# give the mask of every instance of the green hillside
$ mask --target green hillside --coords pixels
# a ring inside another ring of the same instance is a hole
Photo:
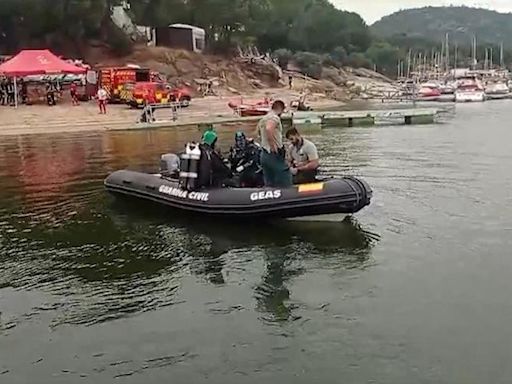
[[[385,37],[402,36],[412,38],[424,38],[436,41],[443,39],[446,33],[450,34],[451,40],[463,45],[470,44],[473,35],[477,36],[479,43],[499,44],[503,42],[507,48],[512,48],[512,14],[506,14],[483,9],[464,7],[427,7],[400,11],[383,18],[371,27],[375,35]]]

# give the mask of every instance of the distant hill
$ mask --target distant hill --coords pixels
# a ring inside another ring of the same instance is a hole
[[[469,45],[473,35],[476,34],[479,42],[497,44],[504,43],[506,47],[512,48],[512,14],[506,14],[484,9],[465,7],[427,7],[400,11],[385,17],[373,24],[371,28],[376,36],[391,37],[400,35],[415,38],[422,38],[440,41],[448,32],[452,40],[465,45]]]

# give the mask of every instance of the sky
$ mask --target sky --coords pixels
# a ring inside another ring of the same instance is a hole
[[[359,13],[369,25],[386,15],[393,13],[402,9],[429,6],[464,5],[468,6],[491,9],[502,12],[512,12],[512,0],[468,0],[464,1],[450,0],[331,0],[338,8]]]

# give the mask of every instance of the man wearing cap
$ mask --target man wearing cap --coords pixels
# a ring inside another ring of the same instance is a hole
[[[221,187],[224,182],[232,177],[231,170],[224,163],[223,159],[215,150],[215,146],[217,142],[218,138],[217,134],[213,128],[210,128],[204,132],[200,146],[201,154],[199,169],[198,183],[200,187]]]
[[[292,185],[292,176],[288,165],[286,161],[286,152],[283,145],[283,128],[281,120],[281,116],[285,109],[285,105],[283,101],[277,99],[272,105],[271,111],[267,115],[262,118],[258,124],[258,130],[260,135],[262,151],[261,156],[261,164],[263,171],[265,186],[286,188]]]

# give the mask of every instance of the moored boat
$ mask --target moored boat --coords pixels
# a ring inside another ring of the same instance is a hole
[[[511,94],[509,88],[507,84],[503,82],[490,82],[486,85],[485,89],[486,97],[491,100],[496,100],[505,99],[509,98]]]
[[[455,94],[455,102],[482,102],[486,100],[486,96],[484,88],[478,78],[472,77],[468,77],[459,80]]]

